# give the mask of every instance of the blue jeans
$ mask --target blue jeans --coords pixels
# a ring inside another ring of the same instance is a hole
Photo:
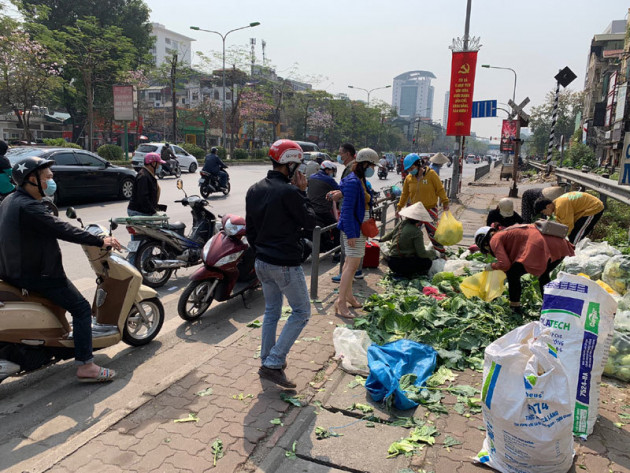
[[[92,350],[92,311],[89,303],[69,280],[65,278],[52,278],[26,279],[7,281],[13,285],[37,293],[47,299],[70,312],[73,322],[73,332],[75,355],[75,364],[86,364],[93,361]]]
[[[134,210],[127,209],[127,213],[129,217],[140,216],[150,216],[150,215]],[[128,260],[132,265],[135,264],[135,257],[136,253],[130,253],[127,258]],[[131,235],[131,241],[133,241],[136,239],[134,235]]]
[[[261,361],[263,366],[274,369],[281,369],[286,360],[287,354],[309,320],[311,312],[310,300],[303,270],[301,266],[277,266],[256,259],[255,268],[257,276],[261,282],[265,301],[265,310],[262,328]],[[276,340],[277,325],[282,313],[283,294],[286,298],[293,312],[285,324],[280,335]]]

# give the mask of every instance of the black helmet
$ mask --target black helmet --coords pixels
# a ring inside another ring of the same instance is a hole
[[[54,161],[36,157],[27,157],[16,163],[13,167],[12,178],[18,186],[22,186],[27,180],[29,175],[35,171],[49,167],[53,165]]]
[[[212,147],[210,151],[212,153],[217,153],[217,151],[218,151],[216,147]]]

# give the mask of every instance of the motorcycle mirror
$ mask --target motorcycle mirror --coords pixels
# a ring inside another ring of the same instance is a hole
[[[183,189],[183,181],[180,179],[178,179],[176,183],[178,189],[181,190]]]
[[[66,216],[71,219],[77,219],[77,214],[74,208],[72,207],[68,207],[66,211]]]
[[[114,221],[112,220],[114,219],[110,219],[110,233],[118,228],[118,223]]]

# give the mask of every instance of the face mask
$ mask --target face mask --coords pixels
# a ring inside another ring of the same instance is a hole
[[[337,162],[339,163],[343,163],[343,161],[341,155],[337,155]]]
[[[411,170],[410,173],[410,174],[415,176],[416,175],[418,174],[418,170],[419,169],[415,168]]]
[[[47,186],[45,190],[43,191],[46,196],[51,197],[53,196],[57,189],[57,185],[55,181],[52,179],[48,179],[46,182]]]
[[[156,169],[155,167],[155,172],[157,173],[161,172],[162,168],[162,167],[160,164]]]
[[[374,174],[374,168],[370,167],[368,167],[365,171],[365,177],[368,178],[372,177]]]

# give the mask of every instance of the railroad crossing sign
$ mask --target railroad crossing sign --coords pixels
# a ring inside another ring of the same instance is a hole
[[[518,105],[510,99],[507,104],[513,109],[513,115],[518,116],[520,121],[520,127],[527,127],[530,119],[530,115],[523,111],[523,109],[530,101],[529,97],[527,97]]]

